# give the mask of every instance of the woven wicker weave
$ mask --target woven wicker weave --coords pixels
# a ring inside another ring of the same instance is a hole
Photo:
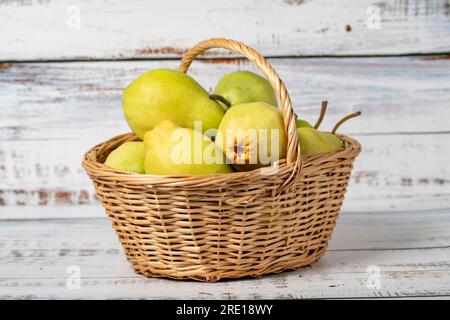
[[[224,48],[243,55],[255,63],[270,82],[276,92],[284,117],[286,132],[288,136],[288,155],[271,174],[258,170],[225,174],[203,175],[176,175],[166,176],[133,174],[107,167],[103,163],[109,153],[125,141],[137,140],[133,134],[122,135],[97,145],[86,153],[83,160],[83,165],[94,183],[96,193],[107,213],[129,260],[136,272],[149,276],[161,276],[179,279],[193,279],[208,281],[249,276],[259,277],[265,274],[298,268],[310,264],[323,255],[336,223],[344,197],[354,159],[360,151],[360,144],[352,138],[340,136],[345,143],[345,148],[333,152],[301,159],[296,132],[295,118],[290,99],[285,87],[275,71],[261,55],[241,42],[225,39],[211,39],[199,43],[183,56],[179,70],[185,73],[196,55],[210,48]]]

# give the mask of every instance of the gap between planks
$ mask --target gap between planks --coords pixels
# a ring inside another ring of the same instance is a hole
[[[450,51],[444,51],[440,52],[421,53],[419,52],[414,53],[386,54],[341,54],[313,55],[263,55],[267,59],[306,59],[342,59],[387,58],[427,58],[439,60],[446,60],[450,59]],[[84,62],[88,63],[105,62],[147,62],[181,61],[182,54],[179,56],[171,57],[163,56],[145,57],[141,58],[137,57],[119,58],[121,57],[111,58],[82,58],[72,59],[50,59],[8,60],[0,60],[0,64],[8,64],[55,63],[75,63]],[[228,61],[231,63],[234,61],[243,61],[247,60],[245,57],[234,55],[207,57],[201,55],[201,54],[194,59],[196,60],[213,63]]]

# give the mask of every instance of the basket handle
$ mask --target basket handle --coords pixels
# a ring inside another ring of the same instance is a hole
[[[197,55],[211,48],[220,48],[227,49],[233,52],[241,54],[254,63],[267,78],[274,90],[280,103],[284,121],[284,126],[287,137],[287,163],[296,163],[301,164],[300,149],[296,129],[296,116],[293,110],[291,100],[284,84],[277,73],[264,57],[255,50],[238,41],[224,38],[212,38],[198,43],[184,54],[181,60],[178,70],[186,74],[189,67]]]

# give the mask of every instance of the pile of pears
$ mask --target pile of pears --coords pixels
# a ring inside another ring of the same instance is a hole
[[[187,74],[171,69],[156,69],[143,74],[130,83],[124,91],[122,103],[124,116],[129,126],[139,140],[124,143],[110,153],[105,162],[107,166],[132,173],[160,175],[199,174],[213,174],[252,170],[270,165],[275,161],[286,157],[287,139],[284,128],[283,117],[278,105],[276,96],[269,82],[264,78],[250,71],[238,71],[227,74],[220,79],[211,94]],[[321,116],[314,127],[305,120],[297,119],[297,132],[303,157],[335,151],[345,145],[334,133],[340,123],[356,114],[345,117],[332,132],[322,132],[317,129],[325,113],[327,103],[322,103]]]

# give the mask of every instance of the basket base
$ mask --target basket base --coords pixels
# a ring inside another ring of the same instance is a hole
[[[306,259],[303,255],[297,259],[291,259],[292,263],[287,264],[285,260],[275,263],[264,269],[261,268],[245,270],[239,270],[238,265],[235,271],[229,271],[229,268],[225,271],[204,266],[199,266],[193,270],[179,271],[181,270],[166,269],[154,267],[147,267],[128,257],[126,258],[132,265],[134,270],[137,274],[141,274],[147,277],[162,278],[166,278],[174,280],[193,280],[212,283],[221,280],[228,280],[246,278],[260,278],[265,275],[280,273],[286,271],[293,271],[312,264],[321,258],[326,253],[326,245],[312,252]]]

